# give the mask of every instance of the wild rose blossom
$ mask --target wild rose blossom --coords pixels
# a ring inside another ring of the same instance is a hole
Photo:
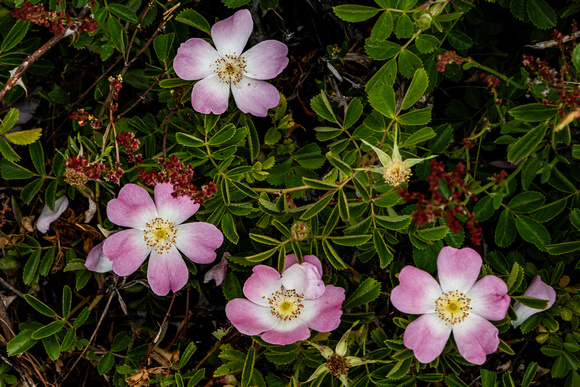
[[[556,292],[552,287],[544,283],[538,274],[532,281],[527,289],[522,296],[546,300],[549,301],[545,310],[549,309],[554,303],[556,299]],[[544,311],[542,310],[528,307],[518,302],[514,303],[514,310],[517,315],[517,319],[511,321],[512,327],[517,327],[534,314]]]
[[[391,299],[394,306],[402,312],[422,315],[409,324],[404,333],[404,345],[413,350],[416,358],[422,363],[429,363],[441,354],[452,332],[460,354],[468,361],[475,364],[484,364],[487,354],[493,353],[499,345],[498,330],[489,320],[494,321],[504,319],[511,299],[507,294],[507,286],[500,278],[488,275],[476,282],[482,266],[482,258],[471,248],[456,249],[451,247],[444,247],[439,254],[437,262],[439,283],[427,272],[411,266],[404,267],[399,275],[400,284],[392,290]]]
[[[203,222],[183,223],[199,209],[200,205],[185,197],[172,197],[173,189],[172,184],[157,184],[154,189],[154,201],[144,188],[134,184],[127,184],[120,190],[118,198],[110,201],[107,206],[107,215],[110,221],[117,225],[131,228],[111,235],[104,241],[103,252],[113,263],[113,271],[117,274],[123,276],[129,275],[136,271],[150,254],[147,276],[152,290],[158,295],[165,295],[171,290],[175,292],[181,289],[188,281],[188,270],[181,253],[196,263],[205,264],[213,262],[216,257],[215,250],[223,243],[223,235],[214,225]]]
[[[49,208],[47,204],[44,206],[38,219],[37,225],[36,226],[39,231],[44,234],[44,233],[48,232],[51,223],[57,220],[68,207],[69,203],[68,198],[64,196],[56,200],[54,204],[54,211]]]
[[[254,266],[252,274],[243,286],[243,293],[247,298],[238,298],[230,301],[226,306],[226,316],[240,332],[247,335],[260,335],[263,340],[272,344],[285,345],[310,338],[310,328],[322,332],[330,332],[338,327],[342,313],[341,306],[345,298],[344,288],[327,285],[322,281],[322,267],[318,257],[311,255],[304,256],[303,263],[298,265],[295,254],[286,256],[286,266],[281,276],[276,269],[263,265]]]
[[[206,114],[210,113],[221,114],[227,109],[230,90],[239,109],[254,116],[265,117],[268,109],[278,105],[280,97],[278,90],[272,85],[264,81],[278,76],[289,62],[287,57],[288,49],[286,45],[276,40],[266,40],[243,52],[253,28],[251,13],[246,9],[238,11],[232,16],[213,25],[211,35],[216,49],[203,39],[191,38],[180,46],[173,64],[176,74],[181,78],[187,80],[201,80],[194,85],[191,100],[194,110]]]

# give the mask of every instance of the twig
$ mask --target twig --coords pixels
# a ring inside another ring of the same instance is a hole
[[[536,43],[532,45],[526,45],[526,47],[528,47],[536,49],[544,49],[554,47],[558,45],[558,42],[554,40],[547,40],[549,41],[544,41]],[[579,37],[580,37],[580,31],[576,31],[574,34],[566,35],[563,37],[562,42],[567,42],[575,39]]]
[[[150,344],[145,354],[141,360],[139,365],[139,369],[141,369],[152,351],[157,343],[158,340],[170,314],[176,295],[174,291],[172,299],[163,321],[156,336],[152,342]]]
[[[129,107],[117,116],[121,118],[137,105],[139,103],[145,101],[145,97],[151,90],[161,79],[165,72],[165,69],[154,81],[142,95]]]
[[[22,293],[16,289],[5,280],[1,277],[0,278],[0,284],[6,288],[12,291],[13,293],[22,298],[24,298],[24,297],[23,293]]]

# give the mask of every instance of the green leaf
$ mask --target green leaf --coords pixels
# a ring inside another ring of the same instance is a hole
[[[230,123],[226,125],[221,129],[213,136],[212,136],[208,142],[209,146],[216,146],[221,144],[231,139],[235,134],[236,130],[235,125],[234,125]]]
[[[273,127],[269,128],[264,137],[264,143],[267,145],[274,145],[278,143],[278,142],[282,137],[282,135],[277,128]]]
[[[419,52],[424,53],[430,53],[434,51],[440,43],[439,39],[434,36],[425,34],[420,34],[415,40],[415,45],[419,51]]]
[[[86,321],[90,315],[91,310],[87,307],[85,307],[78,316],[75,320],[73,326],[74,328],[78,328],[82,326]]]
[[[425,108],[414,110],[400,116],[396,117],[396,121],[401,124],[406,125],[425,125],[431,121],[431,107],[425,107]]]
[[[532,191],[524,192],[517,195],[511,199],[507,206],[512,212],[517,213],[528,213],[536,210],[542,206],[545,201],[545,197],[541,193]]]
[[[196,11],[192,9],[185,9],[178,14],[175,20],[179,22],[198,29],[199,30],[204,32],[209,35],[211,33],[211,29],[207,20]]]
[[[1,46],[0,51],[7,51],[11,49],[19,43],[23,39],[27,32],[30,22],[25,21],[18,19],[5,37],[3,41]]]
[[[205,145],[205,141],[193,135],[186,133],[185,133],[180,132],[176,133],[176,141],[181,145],[192,147],[201,147]]]
[[[236,8],[246,4],[250,2],[250,0],[222,0],[222,3],[228,7],[231,8]]]
[[[445,377],[445,383],[446,383],[448,387],[468,387],[468,385],[466,384],[454,374],[450,374]]]
[[[548,300],[524,296],[512,296],[513,300],[522,304],[527,307],[535,309],[544,310],[546,309],[548,304]]]
[[[567,242],[556,244],[549,244],[545,246],[547,252],[551,255],[557,255],[568,254],[580,250],[580,241],[573,241],[571,242]]]
[[[402,13],[398,19],[396,25],[395,30],[395,34],[397,39],[410,38],[413,34],[413,24],[410,18],[406,13]]]
[[[159,82],[159,86],[163,88],[176,88],[185,85],[189,84],[191,81],[182,79],[180,78],[173,78],[169,79],[165,79]]]
[[[33,296],[28,294],[25,294],[24,296],[27,303],[40,313],[49,317],[53,317],[58,316],[56,315],[58,314],[45,304]]]
[[[532,382],[534,379],[538,368],[538,364],[535,362],[531,362],[528,366],[524,374],[523,381],[522,379],[521,387],[529,387]]]
[[[411,147],[421,143],[430,139],[436,136],[436,134],[432,128],[427,127],[419,129],[415,132],[403,142],[403,144],[399,147],[402,148]]]
[[[357,122],[361,115],[363,111],[363,107],[360,98],[356,97],[351,100],[349,104],[345,115],[343,127],[346,129],[348,129]]]
[[[350,219],[350,213],[347,199],[346,194],[345,194],[343,189],[338,190],[338,203],[340,216],[343,220],[344,222],[348,222]]]
[[[26,351],[34,346],[37,342],[37,340],[33,339],[32,335],[35,331],[32,329],[28,329],[22,331],[11,340],[6,347],[8,356],[13,356],[21,353]]]
[[[326,256],[335,269],[340,270],[345,270],[349,268],[344,262],[338,254],[328,239],[324,239],[322,242],[323,249]]]
[[[343,304],[343,308],[352,308],[360,306],[373,301],[380,295],[381,288],[381,284],[373,278],[367,278],[361,283],[357,289]]]
[[[56,337],[57,336],[50,336],[43,338],[42,341],[44,347],[47,353],[51,360],[55,361],[59,358],[61,350],[60,346]]]
[[[391,263],[393,259],[393,254],[389,250],[379,230],[375,228],[373,231],[373,241],[375,249],[379,257],[380,265],[382,269],[387,267]]]
[[[384,11],[375,24],[371,32],[371,37],[370,35],[371,40],[379,41],[387,39],[391,35],[393,27],[393,22],[392,13],[389,11]]]
[[[32,338],[35,339],[41,339],[52,335],[56,333],[62,329],[65,325],[67,321],[61,320],[57,320],[59,321],[54,321],[51,323],[38,329],[32,334]]]
[[[576,208],[570,212],[570,219],[571,223],[576,229],[580,230],[580,209],[578,208]]]
[[[372,59],[379,60],[385,60],[390,58],[398,54],[402,49],[400,45],[396,43],[389,41],[375,41],[370,39],[366,39],[365,44],[365,49],[367,53]]]
[[[125,50],[125,41],[124,36],[125,32],[122,26],[118,20],[113,17],[109,17],[107,24],[110,36],[111,41],[115,48],[120,52],[124,54]]]
[[[167,34],[159,35],[153,40],[154,49],[158,57],[161,62],[165,62],[167,59],[172,46],[175,35],[174,33],[169,33]]]
[[[230,213],[225,213],[222,219],[221,226],[222,224],[222,230],[224,234],[232,243],[237,244],[239,240],[239,235],[238,235],[234,221]]]
[[[519,162],[533,152],[543,139],[548,127],[547,124],[544,123],[532,129],[525,135],[519,139],[509,151],[507,157],[509,162],[515,163]]]
[[[543,206],[538,209],[538,210],[531,213],[532,218],[536,220],[541,223],[546,222],[552,219],[558,215],[566,208],[567,202],[567,197],[562,199],[558,200]]]
[[[68,318],[70,314],[71,309],[72,297],[72,293],[71,288],[67,285],[65,285],[63,289],[62,306],[63,318]]]
[[[422,229],[417,230],[417,233],[421,238],[429,240],[434,241],[442,239],[448,234],[449,230],[450,229],[446,226],[436,226],[438,227],[433,227]]]
[[[315,203],[311,205],[309,205],[307,210],[303,213],[300,219],[303,220],[307,220],[313,217],[328,206],[333,197],[333,193],[328,195],[320,199]]]
[[[401,110],[406,110],[413,106],[421,97],[425,92],[429,84],[429,78],[426,71],[423,69],[417,69],[414,75],[410,86],[409,87],[401,104]]]
[[[249,387],[250,383],[251,383],[255,360],[255,351],[253,346],[250,346],[247,353],[244,363],[241,379],[241,387]]]
[[[40,190],[42,187],[44,182],[44,178],[38,178],[25,186],[21,193],[21,197],[23,201],[27,204],[31,204],[30,203],[34,198]]]
[[[275,253],[279,249],[279,245],[269,250],[262,252],[246,257],[246,259],[250,262],[259,262],[263,261],[267,259]]]
[[[370,92],[368,96],[369,102],[373,107],[375,109],[385,116],[389,118],[394,118],[396,114],[396,104],[395,93],[393,87],[385,84],[380,84],[373,88]]]
[[[407,49],[403,49],[400,54],[398,60],[398,67],[401,74],[402,75],[407,78],[411,78],[414,74],[416,70],[423,67],[423,63],[419,57]]]
[[[494,235],[496,244],[500,247],[506,247],[510,245],[515,239],[516,235],[516,227],[514,217],[510,211],[506,209],[504,209],[501,214],[498,222],[496,227],[495,236]]]
[[[378,13],[379,9],[367,6],[355,5],[341,5],[333,8],[334,13],[340,18],[345,21],[350,22],[360,22],[371,18]]]
[[[518,216],[515,221],[517,229],[522,238],[528,242],[534,244],[539,250],[546,251],[545,246],[551,244],[551,238],[549,233],[544,226],[539,223],[531,218],[524,216]]]
[[[26,130],[15,132],[5,134],[6,139],[14,144],[19,145],[29,145],[33,143],[39,139],[42,135],[42,131],[41,127],[36,129]]]
[[[508,288],[508,294],[512,294],[516,290],[517,290],[520,285],[523,281],[524,273],[523,269],[518,263],[514,262],[512,268],[508,277],[506,281],[506,284]]]
[[[30,145],[29,149],[32,161],[35,168],[40,175],[46,175],[46,171],[44,161],[44,155],[43,148],[41,143],[37,141]]]
[[[193,341],[188,344],[188,345],[181,356],[179,362],[177,366],[177,369],[182,369],[188,362],[197,349],[197,348],[194,342]]]
[[[251,187],[244,183],[233,180],[230,180],[231,185],[232,184],[245,195],[256,200],[259,196]]]
[[[317,113],[317,115],[326,120],[335,123],[339,123],[335,116],[330,104],[324,92],[321,92],[320,94],[312,98],[311,102],[311,106],[313,110]]]
[[[391,59],[383,65],[367,83],[364,90],[368,93],[376,86],[382,84],[386,84],[392,86],[394,85],[397,74],[397,63],[395,59]]]
[[[371,235],[345,235],[347,236],[342,236],[332,237],[331,239],[335,244],[343,246],[358,246],[365,243],[369,241],[371,237]]]
[[[126,6],[120,4],[112,3],[107,5],[107,9],[114,15],[126,21],[133,23],[138,23],[139,21],[134,11]]]
[[[511,109],[507,112],[515,118],[524,121],[532,122],[539,121],[543,121],[549,119],[553,117],[557,114],[557,107],[550,105],[545,105],[541,103],[535,103],[531,104],[521,105]]]
[[[321,180],[312,179],[304,177],[303,176],[302,180],[305,185],[307,185],[312,188],[316,189],[325,190],[337,189],[340,187],[334,183],[329,182]]]
[[[457,30],[453,30],[449,33],[448,38],[449,42],[452,46],[458,50],[465,50],[469,48],[473,45],[473,40],[467,35]]]
[[[330,152],[329,151],[326,155],[327,160],[335,167],[341,171],[344,175],[350,176],[354,173],[351,167],[345,162],[335,155]]]
[[[23,282],[27,285],[31,284],[37,276],[38,267],[40,262],[41,250],[37,249],[32,252],[25,265],[23,272]]]
[[[12,129],[17,122],[19,118],[20,113],[18,109],[14,108],[10,108],[8,112],[0,124],[0,134],[4,134],[11,129]]]
[[[109,352],[108,352],[99,360],[98,364],[97,369],[100,375],[103,375],[109,372],[112,368],[114,364],[114,357],[113,353]]]
[[[527,9],[528,15],[533,24],[540,29],[545,29],[554,28],[556,25],[556,14],[550,5],[543,0],[528,0],[527,5]]]
[[[4,139],[0,137],[0,152],[4,158],[2,161],[5,160],[11,162],[16,162],[20,160],[21,158],[13,149]]]
[[[572,61],[578,73],[579,72],[580,74],[580,45],[576,45],[576,46],[573,51],[572,56]]]
[[[122,351],[126,349],[130,346],[132,341],[131,336],[130,336],[124,331],[122,331],[115,336],[111,345],[111,351],[114,352],[118,352]]]

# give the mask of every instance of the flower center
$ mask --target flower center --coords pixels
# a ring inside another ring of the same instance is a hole
[[[299,294],[293,289],[285,289],[282,285],[279,291],[274,292],[268,299],[271,311],[271,314],[284,321],[291,320],[297,317],[301,313],[301,309],[304,307],[302,303],[304,296],[303,294]]]
[[[471,299],[466,297],[464,293],[454,290],[442,294],[435,302],[436,307],[435,309],[439,317],[447,324],[453,324],[462,322],[469,314]]]
[[[161,218],[155,218],[150,223],[146,223],[146,227],[144,231],[144,239],[147,245],[147,248],[153,248],[158,254],[162,254],[168,252],[173,244],[175,244],[176,240],[177,229],[174,227],[176,223],[167,221]]]
[[[246,61],[242,56],[230,55],[225,55],[225,57],[216,60],[214,64],[214,72],[218,75],[219,81],[227,84],[234,83],[234,85],[241,81],[243,75],[245,71],[246,65]]]
[[[409,168],[409,164],[405,161],[392,161],[386,168],[384,174],[384,178],[387,183],[395,187],[409,180],[411,173]]]

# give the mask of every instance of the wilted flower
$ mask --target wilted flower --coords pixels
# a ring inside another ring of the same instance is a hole
[[[539,275],[536,275],[523,295],[525,297],[530,297],[548,301],[547,306],[545,310],[549,309],[554,304],[556,297],[556,292],[552,287],[544,283]],[[518,302],[514,303],[514,310],[517,315],[517,319],[511,321],[512,326],[517,327],[534,314],[544,311],[541,309],[536,309],[528,307]]]
[[[220,286],[223,282],[225,278],[228,264],[225,258],[227,256],[231,256],[229,252],[225,252],[222,257],[221,261],[217,264],[212,267],[204,276],[204,283],[210,282],[211,280],[215,280],[216,286]]]
[[[422,315],[408,325],[404,333],[404,345],[413,350],[416,358],[422,363],[429,363],[441,354],[452,332],[460,354],[468,361],[475,364],[484,364],[487,354],[493,353],[499,345],[498,330],[489,320],[494,321],[504,319],[511,299],[507,294],[507,286],[500,278],[488,275],[476,282],[482,266],[482,258],[471,248],[456,249],[451,247],[444,247],[439,254],[437,261],[439,284],[431,275],[424,271],[411,266],[404,267],[399,275],[400,284],[392,290],[391,301],[396,308],[405,313]]]
[[[113,264],[111,260],[104,255],[103,248],[103,242],[102,242],[92,248],[88,254],[85,264],[88,270],[95,272],[101,273],[110,272],[113,268]]]
[[[268,109],[277,106],[280,98],[278,90],[272,85],[263,81],[278,76],[289,62],[287,57],[288,49],[286,45],[276,40],[268,40],[261,42],[247,51],[243,51],[253,29],[252,17],[248,10],[239,10],[232,16],[213,25],[211,33],[216,49],[203,39],[191,38],[180,46],[173,63],[176,74],[181,78],[187,80],[201,80],[194,85],[191,99],[194,110],[206,114],[210,113],[221,114],[227,110],[230,88],[236,104],[241,111],[260,117],[266,117]]]
[[[286,257],[285,268],[281,276],[274,268],[263,265],[253,267],[253,273],[243,286],[243,293],[248,298],[238,298],[230,301],[226,306],[226,315],[235,327],[242,333],[249,335],[256,335],[261,334],[261,338],[268,343],[282,345],[290,344],[310,337],[309,327],[320,332],[328,332],[337,328],[342,314],[341,305],[345,298],[344,289],[330,285],[324,285],[322,278],[322,267],[318,258],[312,255],[304,256],[303,264],[298,264],[295,255],[291,254]]]
[[[223,243],[223,235],[214,225],[203,222],[197,222],[182,224],[198,210],[200,205],[185,197],[172,197],[173,189],[171,184],[157,184],[154,189],[154,201],[144,188],[134,184],[127,184],[120,190],[118,198],[110,201],[107,206],[107,215],[110,221],[117,225],[131,228],[111,235],[104,241],[103,252],[113,263],[113,271],[120,276],[130,275],[138,269],[150,254],[147,276],[152,290],[158,295],[165,295],[171,290],[175,292],[181,289],[187,282],[189,272],[180,252],[196,263],[208,264],[214,261],[216,257],[215,250]]]
[[[69,202],[66,196],[62,196],[62,197],[56,200],[54,204],[54,211],[52,210],[45,204],[40,215],[36,226],[38,230],[42,233],[46,233],[50,228],[50,224],[59,218],[62,214],[68,208]]]

